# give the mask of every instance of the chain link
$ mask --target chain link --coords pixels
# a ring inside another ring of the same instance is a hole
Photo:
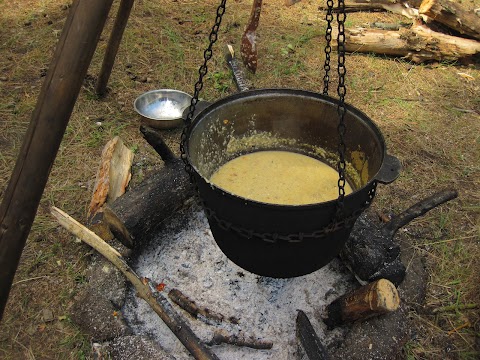
[[[324,85],[323,94],[328,96],[329,85],[330,81],[329,72],[331,68],[330,65],[330,56],[332,49],[331,45],[332,35],[333,8],[334,3],[333,0],[327,0],[327,9],[326,18],[327,24],[325,37],[326,41],[326,45],[324,50],[325,54],[325,59],[324,68],[325,74],[323,79],[324,81]]]
[[[188,160],[186,152],[186,146],[188,138],[188,133],[192,124],[193,119],[196,106],[199,100],[199,96],[204,84],[203,85],[203,80],[208,71],[208,61],[213,57],[213,46],[218,38],[218,34],[222,19],[226,9],[226,0],[222,0],[217,9],[215,22],[209,35],[209,44],[207,48],[204,52],[204,62],[200,67],[198,71],[199,77],[194,87],[194,94],[191,101],[188,114],[186,118],[181,136],[180,146],[181,158],[185,165],[185,169],[189,175],[191,182],[195,184],[195,180],[192,167]]]
[[[324,227],[309,233],[304,233],[302,232],[289,234],[267,233],[260,233],[223,219],[219,216],[202,201],[202,205],[206,215],[209,220],[214,220],[220,228],[226,231],[233,232],[241,237],[250,239],[254,237],[269,243],[275,243],[280,241],[292,243],[298,243],[305,241],[323,238],[341,229],[352,227],[359,215],[369,207],[375,196],[377,183],[374,180],[368,193],[368,198],[361,206],[348,216],[345,216],[338,220],[333,221]]]
[[[317,239],[322,238],[340,229],[352,226],[359,215],[369,206],[375,195],[377,182],[373,181],[368,193],[369,198],[356,210],[348,216],[344,215],[345,177],[346,163],[345,159],[346,145],[344,141],[346,130],[344,117],[346,112],[345,99],[346,92],[345,77],[346,72],[345,63],[345,30],[344,26],[346,17],[344,0],[339,0],[337,17],[338,27],[338,35],[337,39],[338,49],[338,65],[337,69],[339,80],[337,91],[339,98],[337,110],[339,121],[337,128],[339,139],[338,149],[339,159],[337,166],[339,174],[338,186],[339,190],[339,196],[337,200],[337,211],[331,222],[321,229],[308,233],[283,234],[271,233],[260,233],[224,220],[220,217],[201,200],[202,205],[208,218],[214,220],[223,230],[235,232],[242,237],[249,238],[254,237],[273,244],[278,241],[286,241],[292,243],[301,242],[308,239]],[[198,187],[195,180],[194,172],[186,153],[186,145],[196,106],[199,100],[200,92],[203,88],[203,80],[208,71],[208,62],[213,55],[213,46],[217,40],[219,28],[226,9],[226,0],[222,0],[217,9],[215,23],[211,30],[209,37],[209,45],[204,52],[204,62],[198,70],[199,77],[194,87],[194,92],[182,132],[180,146],[181,156],[191,180],[195,187],[198,195]],[[327,43],[325,49],[326,57],[324,67],[325,73],[323,94],[328,96],[329,81],[330,61],[332,33],[333,9],[333,0],[327,0],[327,12],[326,16],[327,26],[325,38]]]
[[[337,14],[338,32],[337,40],[338,50],[338,64],[337,68],[338,76],[338,80],[337,95],[339,96],[339,100],[337,108],[337,112],[339,117],[339,122],[337,128],[339,139],[338,148],[339,160],[337,166],[339,177],[338,183],[339,195],[337,202],[337,216],[341,217],[344,211],[345,183],[346,185],[346,166],[345,155],[346,151],[345,136],[346,132],[345,115],[346,111],[345,100],[346,90],[345,77],[346,73],[345,60],[345,25],[346,17],[344,0],[338,0],[338,10]]]

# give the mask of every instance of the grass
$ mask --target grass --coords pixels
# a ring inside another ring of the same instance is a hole
[[[389,152],[401,160],[403,168],[400,178],[390,186],[380,186],[373,207],[385,213],[396,213],[445,186],[458,189],[459,198],[428,213],[410,224],[397,236],[412,245],[417,254],[425,258],[429,276],[426,305],[412,314],[416,335],[404,348],[405,359],[475,359],[479,357],[480,320],[479,309],[463,306],[480,302],[480,261],[479,240],[480,190],[480,70],[478,64],[466,65],[447,63],[416,65],[404,60],[372,55],[350,54],[347,58],[347,101],[369,115],[382,130]],[[77,102],[54,165],[16,275],[7,308],[0,329],[0,359],[85,359],[89,357],[90,340],[69,320],[69,309],[84,279],[92,251],[75,241],[52,220],[48,210],[51,205],[56,205],[79,219],[84,219],[103,145],[114,136],[119,135],[128,147],[135,149],[134,182],[138,182],[149,172],[163,165],[138,132],[139,121],[132,107],[133,100],[141,93],[156,88],[173,88],[192,93],[202,55],[214,18],[216,5],[212,0],[201,3],[139,0],[135,3],[111,76],[107,98],[98,100],[91,89],[99,70],[113,20],[109,20],[89,70],[89,75]],[[0,0],[2,11],[0,34],[0,76],[7,78],[0,81],[0,197],[6,187],[42,83],[66,16],[68,0]],[[256,75],[247,74],[255,87],[290,87],[322,92],[323,86],[323,15],[317,11],[318,3],[305,0],[286,8],[280,0],[265,1],[258,31],[259,62]],[[231,43],[239,54],[241,32],[250,12],[250,2],[230,2],[225,15],[201,96],[211,101],[236,91],[223,58],[226,43]],[[349,14],[347,26],[364,25],[371,22],[393,22],[399,19],[392,14]],[[178,153],[179,130],[165,132],[167,143]],[[46,308],[53,312],[55,320],[45,323],[40,315]],[[432,309],[450,307],[449,311],[434,313]],[[459,73],[468,73],[474,80],[463,77]],[[472,7],[480,7],[479,0],[474,0]],[[330,92],[335,93],[335,75]]]

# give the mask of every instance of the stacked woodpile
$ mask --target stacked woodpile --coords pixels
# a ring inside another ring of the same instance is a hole
[[[362,27],[346,29],[345,39],[346,51],[351,52],[373,53],[394,56],[400,56],[417,63],[429,61],[453,61],[472,57],[480,52],[480,9],[470,9],[459,3],[446,0],[404,0],[346,0],[345,5],[346,12],[370,11],[386,11],[408,17],[411,24],[395,24],[373,23],[370,28]],[[336,39],[337,33],[335,28],[332,36]],[[325,6],[320,6],[320,11],[326,11]]]

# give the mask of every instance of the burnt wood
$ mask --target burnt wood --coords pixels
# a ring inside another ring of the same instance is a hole
[[[112,4],[113,0],[77,0],[72,4],[48,72],[43,84],[14,169],[0,207],[0,320],[1,320],[16,269],[33,221],[50,172],[75,103]]]
[[[322,343],[310,322],[306,314],[302,310],[298,310],[296,321],[296,333],[297,337],[300,341],[304,350],[309,360],[326,360],[331,359],[326,348]]]
[[[366,282],[373,281],[377,279],[384,278],[389,280],[398,286],[404,280],[406,268],[400,260],[400,249],[399,244],[395,242],[394,237],[397,231],[414,219],[424,214],[430,210],[458,196],[457,190],[447,189],[438,192],[420,201],[401,213],[391,219],[388,223],[383,226],[377,226],[375,221],[372,216],[367,213],[362,214],[357,220],[346,244],[340,255],[344,262],[361,281]]]

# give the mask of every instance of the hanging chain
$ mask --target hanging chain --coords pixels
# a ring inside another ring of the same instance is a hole
[[[209,35],[209,45],[204,52],[204,62],[200,67],[198,71],[199,75],[199,78],[194,87],[194,93],[185,122],[182,133],[180,145],[181,157],[185,165],[186,170],[190,176],[190,180],[194,183],[193,171],[192,167],[188,160],[186,152],[186,145],[188,136],[187,134],[190,129],[194,115],[195,109],[198,102],[199,96],[203,86],[203,80],[208,71],[207,63],[213,57],[213,46],[218,38],[218,34],[222,19],[226,9],[226,0],[222,0],[217,9],[215,22]]]
[[[339,98],[337,109],[339,120],[337,128],[339,139],[338,151],[339,155],[339,160],[337,165],[339,176],[338,184],[339,194],[337,201],[337,213],[331,223],[321,229],[308,233],[298,233],[285,235],[273,233],[258,233],[252,230],[225,220],[220,217],[202,201],[203,207],[208,217],[216,221],[221,228],[232,231],[245,238],[255,237],[267,242],[285,241],[290,242],[301,242],[307,239],[318,239],[347,226],[352,226],[357,217],[369,206],[374,197],[376,188],[376,182],[372,183],[368,193],[368,199],[356,210],[350,216],[345,216],[344,209],[346,160],[345,162],[346,145],[344,139],[346,134],[345,115],[346,111],[345,100],[346,91],[345,78],[346,71],[345,64],[345,30],[344,26],[346,17],[344,0],[339,0],[337,17],[338,27],[338,35],[337,39],[338,49],[338,65],[337,69],[339,80],[337,91]],[[200,92],[203,87],[203,80],[208,71],[207,63],[213,55],[212,48],[218,38],[218,32],[226,6],[226,0],[222,0],[217,9],[216,19],[209,36],[209,46],[204,52],[204,62],[198,70],[199,78],[195,86],[194,93],[182,133],[180,146],[181,156],[191,180],[195,184],[194,172],[186,154],[186,145],[196,106],[198,102]],[[326,16],[327,28],[325,37],[327,42],[325,49],[326,60],[324,66],[325,73],[323,94],[328,95],[330,63],[333,13],[333,0],[327,0],[328,7]]]
[[[326,45],[324,50],[325,54],[325,59],[324,68],[325,74],[323,79],[324,83],[323,95],[328,95],[329,81],[330,83],[329,72],[331,68],[330,65],[330,56],[332,49],[331,45],[332,35],[333,8],[333,0],[327,0],[327,9],[326,18],[327,24],[325,37],[326,41]]]
[[[337,70],[339,79],[338,82],[337,92],[339,99],[337,110],[339,121],[337,128],[339,139],[338,149],[339,157],[338,165],[337,165],[339,176],[338,184],[339,194],[337,204],[338,216],[343,216],[344,208],[345,186],[346,182],[345,175],[346,166],[345,155],[346,151],[345,136],[346,132],[345,117],[346,110],[345,99],[346,92],[345,77],[346,72],[345,61],[345,23],[346,17],[344,0],[338,0],[338,11],[337,15],[338,29],[337,43],[338,47],[338,63]]]

